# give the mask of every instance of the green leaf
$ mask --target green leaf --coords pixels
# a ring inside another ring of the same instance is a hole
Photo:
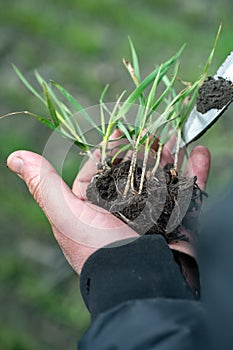
[[[137,54],[134,46],[132,41],[130,37],[128,38],[129,42],[131,51],[133,66],[135,73],[136,76],[138,81],[140,82],[141,78],[140,77],[140,73],[139,62]]]
[[[146,132],[141,139],[139,143],[141,145],[145,142],[148,137],[156,132],[156,136],[158,133],[158,129],[165,124],[169,123],[171,121],[169,120],[168,120],[166,115],[164,114],[162,114],[159,118],[154,121],[149,127]]]
[[[57,128],[56,126],[47,119],[38,115],[35,114],[28,111],[25,111],[24,114],[27,115],[31,116],[35,118],[39,121],[41,122],[48,127],[53,130],[56,130]]]
[[[109,83],[108,85],[107,83],[103,90],[101,94],[100,99],[100,100],[98,101],[103,102],[106,94],[109,87]]]
[[[130,65],[130,63],[126,64],[128,63],[124,62],[126,67],[130,74],[137,88],[141,81],[140,73],[139,62],[137,54],[134,46],[132,41],[130,37],[128,37],[129,42],[130,46],[131,53],[132,59],[132,64],[133,72],[129,65]],[[145,105],[143,94],[141,93],[139,97],[139,100],[141,105]]]
[[[42,84],[44,93],[47,103],[47,104],[50,114],[55,126],[58,127],[60,124],[60,122],[57,116],[57,114],[56,110],[49,93],[47,87],[46,83],[44,81]]]
[[[64,117],[67,120],[69,120],[72,113],[69,109],[63,102],[59,100],[54,92],[39,73],[36,69],[34,72],[34,73],[37,80],[39,84],[43,87],[44,82],[45,83],[47,87],[47,89],[52,99],[56,104],[57,107],[59,111]]]
[[[104,107],[103,109],[104,105],[104,98],[109,87],[109,84],[107,84],[102,92],[102,94],[101,94],[99,102],[100,102],[100,109],[101,125],[103,134],[105,134],[106,130],[105,120],[104,111]]]
[[[112,158],[112,162],[114,162],[117,157],[122,153],[126,151],[132,147],[133,146],[129,143],[127,144],[126,144],[119,148],[120,149],[116,152]]]
[[[116,123],[116,121],[123,117],[124,118],[125,118],[125,114],[120,113],[121,111],[121,109],[120,104],[122,99],[126,92],[127,91],[123,91],[118,98],[116,102],[112,111],[110,111],[110,119],[108,123],[109,124],[114,123],[112,124]],[[119,112],[117,114],[117,110],[118,108]]]
[[[220,24],[215,40],[213,48],[211,51],[211,52],[207,60],[204,70],[203,75],[205,79],[205,76],[212,61],[217,45],[220,35],[222,28],[222,24]]]
[[[163,64],[162,63],[159,67],[157,74],[155,78],[151,89],[149,93],[149,95],[147,101],[146,109],[149,111],[150,107],[151,109],[152,102],[155,96],[156,90],[160,80],[161,80],[161,73],[163,66]]]
[[[45,118],[37,115],[33,113],[26,111],[23,114],[31,116],[35,118],[54,131],[55,131],[64,137],[64,132],[62,131],[49,121]],[[74,144],[80,147],[82,150],[86,151],[90,148],[89,147],[93,148],[97,146],[95,145],[89,144],[79,141],[74,137],[69,134],[66,134],[66,137],[70,139],[72,141],[74,141]]]
[[[134,145],[134,143],[130,133],[123,123],[120,121],[117,122],[117,127],[122,131],[132,146]]]
[[[171,93],[170,99],[172,96],[173,100],[176,96],[177,95],[172,83],[171,82],[171,81],[167,76],[166,74],[163,78],[163,81],[165,85],[167,88],[170,87],[170,95]],[[177,75],[177,74],[174,73],[173,76],[174,80],[176,79]],[[175,73],[176,68],[176,66],[174,71]],[[178,71],[178,66],[177,69]],[[178,65],[179,67],[179,64]]]
[[[165,76],[164,75],[163,80],[165,77],[165,82],[166,81],[168,82],[167,87],[156,101],[153,105],[152,104],[151,110],[154,111],[164,99],[167,94],[172,88],[175,81],[177,77],[179,65],[179,62],[175,67],[173,77],[171,81],[169,81],[167,77]],[[166,79],[167,78],[167,81]]]
[[[88,148],[98,148],[96,147],[98,146],[84,143],[81,142],[76,140],[75,142],[74,140],[74,144],[80,148],[82,150],[86,152],[90,149]]]
[[[151,90],[150,90],[146,105],[142,114],[140,113],[137,114],[136,122],[138,135],[135,137],[139,137],[140,138],[142,130],[143,130],[146,124],[148,117],[152,114],[148,112],[150,111],[150,106],[152,102],[153,101],[157,86],[158,86],[160,75],[161,70],[163,65],[161,65],[158,70],[157,74],[154,80]]]
[[[88,122],[103,136],[103,132],[102,131],[99,127],[92,119],[81,105],[67,90],[57,83],[53,81],[50,82],[61,92],[61,93],[77,110],[78,112],[82,112],[81,113]]]
[[[172,101],[169,107],[168,108],[174,105],[180,101],[181,100],[183,100],[192,93],[193,90],[197,88],[197,85],[198,87],[200,82],[199,80],[195,82],[190,86],[186,88],[177,95]]]
[[[134,103],[140,95],[153,81],[158,73],[159,67],[158,67],[152,71],[140,84],[128,97],[121,108],[121,113],[127,113],[127,112],[130,108],[130,104]],[[177,60],[181,54],[185,46],[184,44],[181,48],[173,57],[163,64],[163,69],[161,72],[161,80],[166,73],[170,68]]]
[[[24,85],[43,103],[46,104],[46,102],[41,96],[32,86],[29,82],[24,76],[18,68],[13,64],[13,68],[15,71],[17,75]]]
[[[182,113],[180,121],[179,126],[182,127],[192,110],[195,104],[198,93],[199,88],[200,84],[197,84],[189,101],[188,105],[186,107],[184,112]]]
[[[143,118],[145,111],[145,107],[140,105],[139,106],[135,120],[135,135],[137,136],[139,134],[141,127],[141,121]]]
[[[19,112],[14,112],[8,113],[2,116],[0,116],[0,119],[2,119],[9,116],[18,115],[27,115],[35,118],[39,121],[46,125],[48,127],[53,130],[56,130],[56,127],[50,121],[45,118],[35,114],[28,111],[21,111]]]

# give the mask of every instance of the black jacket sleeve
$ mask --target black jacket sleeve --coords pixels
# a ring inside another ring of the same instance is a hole
[[[204,334],[205,316],[203,309],[183,277],[180,268],[162,236],[155,235],[153,236],[143,236],[132,242],[115,247],[108,247],[99,250],[90,257],[85,264],[80,279],[81,291],[85,302],[91,314],[92,323],[89,329],[79,343],[79,350],[116,350],[120,349],[129,350],[141,350],[197,349]]]

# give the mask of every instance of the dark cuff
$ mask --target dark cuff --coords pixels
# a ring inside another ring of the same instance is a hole
[[[157,298],[155,297],[186,299],[196,299],[191,289],[187,284],[175,259],[164,238],[160,235],[146,235],[123,245],[112,247],[101,248],[91,255],[85,263],[80,278],[80,287],[83,298],[93,318],[98,314],[125,301],[134,299]]]

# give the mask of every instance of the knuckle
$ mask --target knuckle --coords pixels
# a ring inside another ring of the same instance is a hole
[[[27,187],[28,185],[29,190],[32,195],[36,200],[38,202],[41,198],[41,192],[40,175],[38,174],[33,174],[29,179],[27,182]]]

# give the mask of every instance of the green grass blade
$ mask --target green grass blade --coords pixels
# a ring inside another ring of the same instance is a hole
[[[140,105],[138,109],[137,114],[135,120],[135,131],[136,139],[140,131],[141,126],[141,122],[145,113],[145,107]]]
[[[128,143],[129,144],[126,144],[121,147],[120,148],[114,155],[112,158],[112,162],[114,162],[117,157],[122,153],[130,149],[131,147],[132,149],[132,145]]]
[[[60,101],[59,101],[57,97],[53,91],[49,86],[45,80],[36,69],[34,72],[34,74],[39,84],[43,87],[43,84],[46,84],[47,89],[50,95],[56,104],[58,105],[62,102]]]
[[[27,115],[37,119],[37,120],[41,122],[48,127],[53,130],[56,130],[56,128],[53,123],[52,123],[47,119],[45,118],[28,111],[22,111],[18,112],[14,112],[8,113],[2,116],[0,116],[0,119],[2,119],[9,116],[20,115]]]
[[[67,90],[57,83],[53,81],[50,82],[60,91],[60,92],[76,109],[79,113],[80,112],[89,123],[103,136],[103,132],[102,131],[99,127],[92,119],[81,105]]]
[[[141,121],[136,120],[137,125],[139,125],[139,129],[140,129],[144,128],[147,120],[151,115],[153,111],[159,104],[163,99],[166,94],[169,90],[170,86],[168,87],[156,102],[157,103],[153,103],[156,93],[157,88],[159,83],[170,68],[171,67],[167,64],[165,68],[163,64],[162,63],[159,67],[157,74],[155,78],[147,100],[146,109],[145,107],[144,115]],[[172,83],[172,85],[175,80],[177,72],[178,67],[175,71],[175,77],[173,77]],[[139,114],[137,117],[138,118]]]
[[[43,83],[45,83],[47,87],[47,89],[52,99],[55,103],[60,113],[68,120],[72,114],[72,113],[69,109],[63,102],[59,100],[54,92],[51,88],[46,82],[42,76],[41,76],[37,70],[35,70],[34,73],[37,80],[39,84],[43,87]]]
[[[86,144],[85,142],[85,144],[81,142],[76,140],[75,142],[74,140],[74,144],[79,147],[79,148],[85,152],[86,152],[90,149],[88,148],[98,148],[99,146],[94,145],[90,144]]]
[[[160,104],[163,101],[165,97],[172,88],[174,84],[177,77],[179,65],[179,63],[177,63],[175,67],[173,77],[171,81],[169,80],[168,79],[165,75],[163,78],[164,79],[165,77],[165,82],[166,81],[168,82],[167,87],[156,101],[151,107],[151,110],[154,111]],[[167,81],[166,79],[167,78]]]
[[[147,121],[147,118],[151,115],[150,111],[150,107],[154,98],[159,81],[161,70],[163,65],[161,65],[158,70],[157,74],[154,80],[151,90],[150,90],[146,105],[142,114],[137,114],[136,122],[138,134],[137,137],[141,137],[141,133],[145,126]]]
[[[42,83],[42,85],[44,93],[47,103],[48,108],[52,119],[54,123],[55,127],[58,127],[60,123],[59,119],[58,119],[56,110],[49,93],[47,87],[46,83]]]
[[[26,111],[22,113],[30,116],[31,116],[35,118],[42,123],[48,127],[52,130],[57,132],[59,134],[68,138],[72,141],[76,141],[74,143],[77,145],[83,150],[87,151],[89,148],[90,147],[95,147],[95,145],[88,144],[81,141],[82,140],[77,140],[77,138],[66,132],[57,127],[47,119],[45,118],[30,112]]]
[[[135,73],[136,77],[139,83],[141,81],[140,74],[140,70],[138,57],[134,46],[132,41],[130,37],[128,38],[129,42],[131,51],[133,66]]]
[[[119,113],[120,114],[122,115],[127,113],[131,107],[132,104],[139,98],[142,93],[151,83],[154,79],[157,73],[157,69],[155,69],[152,73],[145,78],[140,84],[128,97],[121,107]]]
[[[13,64],[13,68],[17,75],[21,81],[28,89],[29,90],[43,103],[46,104],[46,102],[43,98],[33,87],[29,82],[24,76],[18,68]]]
[[[127,112],[130,108],[130,104],[134,103],[139,97],[142,93],[153,81],[158,73],[159,67],[158,67],[152,71],[128,97],[121,108],[121,113],[127,113]],[[166,73],[170,68],[177,60],[181,54],[184,49],[185,45],[184,44],[181,48],[173,57],[163,64],[163,75],[167,74]]]
[[[220,24],[215,40],[213,48],[211,51],[211,52],[207,60],[206,64],[204,68],[204,73],[203,71],[204,78],[205,80],[205,76],[211,63],[217,46],[220,35],[222,28],[222,24]]]
[[[103,102],[100,102],[100,111],[101,123],[102,133],[105,134],[106,130],[105,120],[104,111],[104,106]]]
[[[149,127],[139,142],[140,146],[141,145],[145,142],[148,137],[156,132],[156,135],[158,129],[165,124],[170,122],[165,114],[162,114],[159,118],[154,121]]]
[[[100,101],[100,112],[101,122],[101,126],[103,134],[105,134],[106,130],[106,125],[104,113],[104,99],[107,91],[109,87],[109,84],[107,84],[103,90],[101,95],[100,98],[99,103]]]
[[[50,96],[50,98],[56,105],[57,110],[56,110],[58,122],[59,124],[59,115],[61,115],[60,119],[62,118],[63,120],[63,117],[70,126],[78,135],[81,135],[81,140],[82,138],[83,143],[87,143],[85,138],[77,121],[73,122],[71,118],[72,114],[73,114],[67,106],[61,101],[58,98],[54,92],[39,73],[40,72],[36,71],[34,73],[39,84],[43,87],[43,84],[46,84],[46,87]],[[62,132],[66,133],[65,132],[64,129]],[[69,133],[68,135],[64,135],[68,137]]]
[[[200,85],[201,84],[197,84],[193,92],[188,104],[186,107],[184,112],[182,113],[179,125],[179,127],[182,127],[192,110],[195,104],[198,93],[198,92]]]
[[[168,109],[176,104],[180,101],[183,100],[193,92],[193,90],[195,90],[200,83],[200,81],[197,81],[190,86],[181,91],[171,102],[169,107],[168,105]]]
[[[117,122],[117,127],[122,131],[132,146],[133,146],[134,142],[130,133],[124,124],[120,121]]]
[[[106,85],[103,90],[100,97],[99,101],[102,102],[103,102],[106,94],[109,88],[109,84],[106,84]]]
[[[139,66],[139,62],[137,54],[134,46],[132,41],[130,37],[128,39],[129,41],[132,59],[132,66],[131,63],[126,61],[127,60],[123,60],[123,62],[127,69],[130,75],[136,86],[137,87],[138,87],[141,81],[140,70]],[[141,105],[145,105],[143,94],[141,93],[139,97],[139,100]]]
[[[88,144],[78,140],[73,136],[66,132],[62,131],[53,124],[48,120],[46,118],[42,117],[30,112],[26,111],[24,111],[23,114],[31,116],[35,118],[46,126],[50,128],[51,130],[55,131],[59,134],[68,138],[72,141],[74,141],[74,145],[75,144],[85,152],[89,150],[89,147],[92,148],[96,147],[96,145]]]
[[[57,128],[56,126],[47,119],[38,115],[35,114],[27,111],[25,111],[24,114],[27,115],[31,116],[35,118],[42,123],[48,127],[53,130],[56,130]]]
[[[151,109],[153,100],[154,100],[157,87],[158,87],[159,82],[161,79],[161,73],[163,66],[163,64],[162,63],[159,67],[157,74],[155,78],[151,89],[149,93],[147,101],[146,110],[149,111]]]
[[[172,98],[174,99],[176,95],[176,93],[171,80],[167,77],[167,76],[166,74],[163,78],[163,81],[165,85],[167,88],[170,87],[169,91],[170,91]],[[177,75],[178,74],[173,74],[174,81],[176,79]],[[179,64],[178,65],[179,67]]]
[[[119,119],[122,117],[124,118],[125,116],[125,114],[119,113],[121,110],[120,104],[122,99],[126,92],[125,89],[120,95],[117,100],[111,113],[110,118],[109,124],[110,123],[113,121],[114,123]],[[117,110],[118,108],[119,112],[117,114]]]

